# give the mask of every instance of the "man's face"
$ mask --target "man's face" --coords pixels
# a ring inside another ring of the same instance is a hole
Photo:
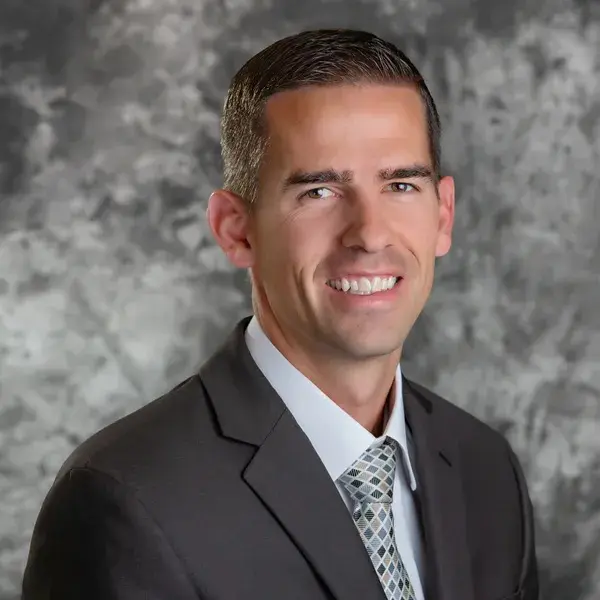
[[[261,317],[268,330],[275,328],[289,346],[348,360],[360,360],[397,353],[426,302],[432,286],[435,257],[449,252],[454,211],[454,186],[451,178],[445,178],[436,186],[433,176],[424,105],[418,92],[413,87],[396,85],[344,85],[306,88],[280,93],[269,100],[264,112],[270,141],[261,169],[257,204],[251,218],[248,238],[252,249],[252,276]]]

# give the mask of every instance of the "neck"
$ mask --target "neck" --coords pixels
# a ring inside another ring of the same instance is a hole
[[[295,340],[288,340],[284,334],[267,319],[263,319],[255,313],[263,330],[272,343],[291,364],[310,380],[325,394],[361,425],[377,437],[381,435],[385,428],[385,415],[390,413],[393,404],[396,371],[400,358],[401,348],[394,354],[366,359],[354,359],[321,349],[305,348]]]

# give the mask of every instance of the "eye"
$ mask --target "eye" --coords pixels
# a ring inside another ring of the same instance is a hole
[[[332,191],[324,187],[314,188],[307,191],[303,193],[301,197],[305,197],[311,199],[322,199],[336,195]]]
[[[412,191],[417,191],[417,188],[413,185],[409,183],[403,182],[391,182],[388,187],[391,188],[391,191],[394,192],[404,193]]]

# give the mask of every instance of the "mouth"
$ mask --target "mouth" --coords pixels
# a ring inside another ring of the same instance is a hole
[[[403,277],[397,276],[375,276],[373,277],[345,278],[328,280],[325,284],[333,289],[346,294],[368,296],[388,292],[398,286]]]

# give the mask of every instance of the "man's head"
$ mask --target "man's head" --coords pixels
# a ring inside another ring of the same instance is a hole
[[[281,349],[318,360],[361,361],[387,357],[398,359],[403,342],[424,305],[432,286],[435,257],[448,252],[454,213],[454,186],[451,177],[440,177],[440,123],[433,100],[419,73],[406,56],[392,45],[368,33],[342,30],[304,32],[277,42],[248,61],[234,77],[225,104],[222,122],[222,146],[225,169],[225,187],[211,195],[208,216],[213,234],[234,265],[251,270],[254,306],[264,328]]]

